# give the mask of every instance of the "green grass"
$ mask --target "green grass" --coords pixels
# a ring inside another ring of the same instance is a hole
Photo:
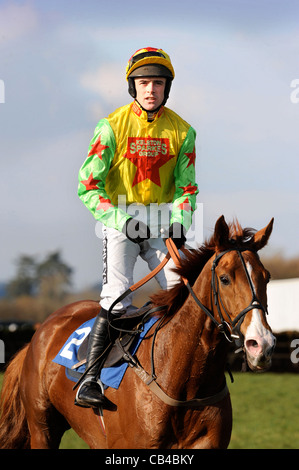
[[[65,433],[63,437],[60,445],[60,449],[89,449],[89,448],[85,442],[81,439],[78,436],[71,428],[70,430]]]
[[[299,376],[295,374],[281,374],[267,373],[263,374],[243,373],[234,374],[235,382],[229,385],[231,395],[233,410],[233,431],[229,449],[299,449],[299,396],[298,392],[299,380]]]
[[[281,374],[267,373],[263,374],[243,373],[234,373],[235,382],[232,384],[228,383],[231,395],[233,410],[233,430],[229,449],[299,449],[299,444],[299,374]],[[65,449],[88,449],[87,445],[71,430],[64,435],[60,448]]]

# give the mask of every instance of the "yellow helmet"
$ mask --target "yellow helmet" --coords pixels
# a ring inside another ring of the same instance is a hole
[[[175,75],[175,74],[169,55],[161,49],[147,47],[138,50],[132,55],[128,62],[126,69],[126,77],[129,83],[129,92],[131,96],[136,97],[136,94],[134,82],[134,78],[143,77],[154,77],[158,76],[167,78],[167,83],[165,91],[164,105],[168,97],[172,81]]]
[[[126,75],[127,79],[130,77],[134,78],[143,76],[156,76],[169,78],[174,79],[174,71],[169,55],[161,49],[157,49],[154,47],[145,47],[142,49],[138,49],[130,58],[127,67],[126,71]]]

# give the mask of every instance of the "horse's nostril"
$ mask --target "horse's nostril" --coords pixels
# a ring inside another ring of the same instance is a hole
[[[250,339],[246,340],[245,345],[245,347],[249,354],[256,357],[260,355],[262,352],[262,348],[258,341],[252,338],[253,339]]]

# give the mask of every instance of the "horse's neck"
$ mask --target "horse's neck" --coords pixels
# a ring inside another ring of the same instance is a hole
[[[216,330],[214,325],[204,312],[197,306],[193,298],[189,296],[182,308],[177,312],[168,324],[165,332],[161,331],[163,336],[164,350],[163,359],[164,361],[163,368],[168,370],[164,376],[171,375],[171,383],[167,387],[171,386],[174,393],[183,388],[187,399],[194,397],[199,390],[203,393],[213,393],[221,384],[223,380],[223,376],[225,360],[225,353],[222,342],[219,338],[219,334]],[[211,308],[210,283],[210,277],[203,275],[199,277],[194,286],[194,291],[206,307]]]

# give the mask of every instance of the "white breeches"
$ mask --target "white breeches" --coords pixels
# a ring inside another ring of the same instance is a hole
[[[100,303],[102,307],[108,310],[112,303],[122,294],[134,284],[133,277],[134,268],[139,254],[143,260],[147,262],[148,266],[151,271],[159,265],[167,253],[167,249],[162,238],[152,238],[144,242],[142,250],[138,244],[132,242],[122,233],[112,228],[103,226],[103,284]],[[176,266],[171,258],[161,272],[157,274],[156,279],[162,289],[169,289],[181,278],[171,270]],[[129,295],[114,307],[113,311],[120,311],[129,307],[132,303],[132,295]]]

